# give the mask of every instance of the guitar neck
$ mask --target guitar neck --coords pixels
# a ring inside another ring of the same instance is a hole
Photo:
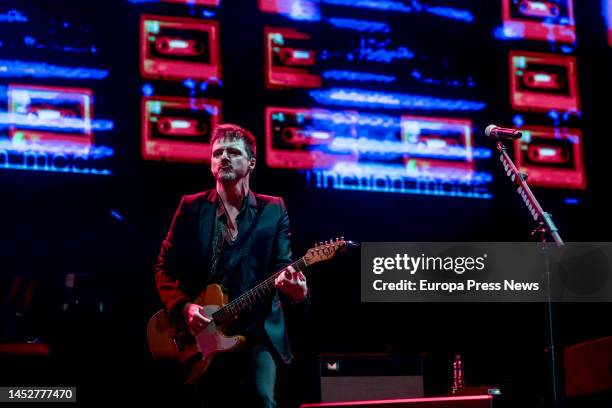
[[[235,299],[211,315],[213,319],[218,326],[231,321],[245,311],[250,309],[254,303],[264,298],[273,292],[275,288],[274,283],[275,279],[283,272],[285,268],[282,269]],[[308,266],[305,256],[290,264],[296,271],[304,271]]]

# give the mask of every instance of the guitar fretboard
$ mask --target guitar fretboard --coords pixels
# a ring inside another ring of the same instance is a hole
[[[260,283],[212,314],[213,319],[218,326],[229,322],[236,318],[243,312],[250,309],[254,303],[272,293],[275,288],[274,283],[275,280],[284,270],[279,271]],[[308,267],[308,265],[304,257],[302,257],[290,265],[297,271],[302,271]]]

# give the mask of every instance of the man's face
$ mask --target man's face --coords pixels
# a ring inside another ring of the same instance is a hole
[[[246,177],[255,166],[255,158],[249,158],[243,139],[233,139],[225,138],[223,139],[217,139],[212,146],[211,169],[213,175],[216,180],[222,182],[235,182],[242,178]]]

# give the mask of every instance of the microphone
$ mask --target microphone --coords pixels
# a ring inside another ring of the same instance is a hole
[[[521,131],[513,129],[507,128],[502,128],[492,124],[485,129],[486,136],[494,139],[503,140],[513,140],[518,139],[522,137]]]

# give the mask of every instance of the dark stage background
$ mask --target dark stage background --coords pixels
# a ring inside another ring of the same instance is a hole
[[[139,19],[141,14],[189,16],[194,7],[160,3],[61,1],[1,3],[2,12],[15,7],[34,20],[80,21],[89,28],[87,40],[97,45],[96,55],[81,55],[9,45],[16,39],[16,24],[0,23],[1,58],[49,61],[97,66],[110,72],[109,77],[97,82],[0,77],[2,83],[48,84],[92,87],[95,95],[95,116],[112,120],[115,127],[95,140],[114,149],[110,176],[0,169],[1,291],[4,300],[16,275],[38,280],[30,309],[4,303],[4,340],[37,338],[51,345],[53,364],[30,366],[3,374],[2,385],[77,384],[83,401],[99,399],[99,386],[137,400],[155,395],[147,384],[155,384],[159,374],[153,368],[146,345],[145,328],[149,316],[161,306],[153,285],[152,265],[181,196],[214,186],[207,164],[145,161],[140,154],[142,84],[153,83],[159,92],[169,92],[162,83],[139,78]],[[533,226],[525,209],[493,156],[478,166],[493,175],[492,199],[482,199],[376,192],[326,190],[309,187],[302,172],[266,166],[264,106],[315,106],[302,90],[273,91],[264,87],[263,26],[288,25],[316,32],[309,24],[259,12],[256,1],[224,2],[219,9],[209,8],[220,23],[223,83],[203,93],[223,100],[223,120],[250,128],[259,141],[258,164],[253,182],[254,191],[285,197],[290,215],[294,254],[299,255],[315,242],[340,235],[359,241],[526,241]],[[426,391],[433,395],[447,392],[451,384],[451,358],[455,352],[463,353],[468,385],[491,384],[503,386],[510,398],[535,404],[546,394],[545,311],[544,304],[361,304],[358,252],[315,267],[309,279],[313,303],[305,316],[293,318],[290,328],[298,359],[281,393],[291,402],[316,400],[316,375],[311,366],[319,353],[426,353]],[[585,190],[535,188],[544,208],[552,213],[565,241],[610,241],[608,200],[610,132],[609,128],[611,63],[599,1],[574,1],[577,39],[571,54],[576,56],[582,116],[568,119],[568,125],[582,129],[587,183]],[[393,24],[421,49],[452,54],[462,70],[478,77],[478,88],[465,91],[488,105],[485,110],[470,114],[477,146],[495,148],[481,134],[487,123],[512,125],[513,112],[509,104],[507,53],[512,49],[551,51],[535,41],[501,41],[492,34],[501,23],[500,1],[457,2],[472,12],[476,21],[466,33],[456,28],[457,22],[412,16]],[[557,338],[561,347],[610,334],[610,304],[555,304]],[[65,288],[66,274],[75,274],[75,289]],[[344,13],[360,19],[369,11],[351,9]],[[534,120],[540,125],[554,125],[545,113]],[[189,97],[189,90],[177,90]]]

